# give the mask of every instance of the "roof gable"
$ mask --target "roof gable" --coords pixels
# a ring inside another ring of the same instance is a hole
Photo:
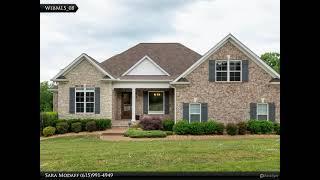
[[[169,73],[168,73],[164,70],[149,57],[147,56],[145,56],[135,64],[123,74],[122,75],[122,76],[129,75],[165,75],[169,76]]]
[[[61,70],[58,74],[51,79],[52,81],[56,81],[59,80],[60,77],[64,77],[64,75],[65,75],[69,72],[79,64],[83,61],[81,60],[86,60],[95,67],[101,72],[105,75],[111,77],[109,78],[114,79],[111,75],[102,68],[98,62],[91,57],[84,53],[83,53],[73,61],[65,68]]]
[[[196,62],[185,71],[172,82],[176,82],[181,78],[185,77],[198,67],[198,66],[204,62],[214,53],[221,47],[226,43],[229,41],[230,42],[234,45],[246,55],[249,57],[258,65],[268,73],[274,78],[276,78],[280,79],[280,75],[274,70],[269,66],[247,47],[243,44],[230,33],[206,53]]]

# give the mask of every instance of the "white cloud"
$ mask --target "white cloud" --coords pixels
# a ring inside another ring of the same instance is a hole
[[[106,1],[102,0],[62,0],[40,1],[42,3],[76,3],[80,9],[75,13],[66,14],[60,13],[41,13],[40,18],[40,55],[41,59],[40,64],[40,76],[41,81],[48,80],[51,78],[74,59],[84,52],[95,58],[100,62],[110,57],[127,49],[140,42],[179,42],[196,51],[203,54],[230,32],[251,49],[259,55],[264,52],[269,51],[280,51],[280,8],[279,1],[275,0],[244,0],[240,1],[234,0],[194,0],[190,1],[176,0],[160,0],[155,2],[147,0],[110,0]]]

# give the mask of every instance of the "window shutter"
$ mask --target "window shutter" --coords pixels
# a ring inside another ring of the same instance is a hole
[[[100,114],[100,87],[96,87],[95,90],[95,114]]]
[[[209,80],[210,82],[214,82],[215,80],[215,60],[209,60]]]
[[[207,122],[208,120],[208,104],[206,103],[201,103],[201,122]]]
[[[143,112],[144,114],[148,114],[148,92],[147,91],[143,91]]]
[[[269,115],[269,120],[275,122],[275,113],[276,115],[275,108],[275,103],[268,103]]]
[[[183,120],[188,120],[189,122],[189,103],[183,103]]]
[[[247,60],[242,60],[242,81],[244,82],[248,82],[249,71],[248,70],[249,61]]]
[[[70,114],[74,114],[75,112],[75,89],[74,87],[70,87],[69,90],[69,112]]]
[[[169,114],[169,91],[165,91],[165,114]]]
[[[255,103],[250,103],[250,120],[254,120],[257,119],[257,115],[256,117],[257,113],[257,104]]]

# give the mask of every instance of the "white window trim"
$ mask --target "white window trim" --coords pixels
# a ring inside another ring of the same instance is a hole
[[[85,85],[82,87],[76,87],[75,90],[75,114],[94,114],[95,112],[95,89],[94,87],[90,87]],[[93,102],[89,102],[89,103],[93,103],[93,112],[86,112],[86,92],[93,92],[94,94],[94,100]],[[76,96],[77,92],[84,92],[84,102],[77,102],[80,103],[84,103],[84,112],[77,112],[77,103]],[[81,90],[77,90],[77,88],[84,88]],[[87,89],[87,88],[91,88],[92,89]]]
[[[258,117],[258,115],[265,115],[263,114],[258,114],[258,106],[261,105],[266,105],[267,107],[267,121],[269,121],[269,107],[268,103],[257,103],[256,117],[257,120],[259,120]]]
[[[164,114],[165,112],[165,95],[164,91],[148,91],[148,114]],[[150,111],[149,108],[149,94],[153,92],[162,92],[163,94],[163,111]]]
[[[217,82],[242,82],[242,70],[243,72],[242,65],[242,60],[219,60],[215,60],[215,68],[216,68],[217,67],[217,63],[220,62],[224,62],[226,61],[227,63],[227,71],[218,71],[215,69],[215,75],[215,79],[217,79],[217,73],[220,72],[227,72],[227,81],[220,81],[214,80]],[[230,81],[230,72],[235,72],[240,72],[240,81]],[[240,70],[233,70],[231,71],[230,68],[230,62],[240,62]]]
[[[189,124],[191,121],[191,117],[190,106],[193,105],[200,105],[200,113],[192,113],[194,115],[198,115],[199,114],[200,116],[200,122],[202,122],[201,117],[201,112],[202,114],[201,109],[201,103],[189,103]]]

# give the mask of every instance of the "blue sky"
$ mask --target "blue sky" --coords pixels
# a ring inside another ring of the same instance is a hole
[[[64,13],[40,13],[40,81],[48,81],[62,69],[82,53],[86,53],[100,62],[131,47],[140,42],[179,42],[201,54],[205,53],[225,36],[230,32],[258,55],[268,51],[275,51],[280,52],[280,0],[158,0],[154,1],[148,0],[43,0],[39,3],[74,3],[78,5],[79,9],[76,13],[62,14]]]

